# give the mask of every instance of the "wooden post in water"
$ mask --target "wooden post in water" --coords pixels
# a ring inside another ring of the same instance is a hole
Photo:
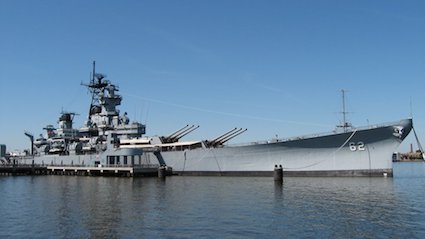
[[[279,165],[279,168],[276,164],[275,166],[274,171],[274,181],[279,182],[283,182],[283,169],[282,165]]]
[[[164,166],[160,166],[158,169],[158,178],[165,178],[166,176],[166,167]]]

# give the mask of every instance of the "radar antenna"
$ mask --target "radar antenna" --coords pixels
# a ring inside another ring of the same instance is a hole
[[[90,83],[88,84],[81,84],[88,88],[92,96],[88,117],[89,121],[91,119],[91,115],[95,112],[93,112],[94,107],[99,107],[98,103],[96,102],[99,102],[99,95],[104,89],[108,84],[108,82],[103,79],[107,76],[101,73],[96,73],[95,65],[95,61],[93,61],[93,71],[91,75]]]

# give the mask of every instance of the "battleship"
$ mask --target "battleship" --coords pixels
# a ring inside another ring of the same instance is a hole
[[[392,176],[392,154],[413,128],[412,119],[403,119],[395,122],[364,127],[354,127],[344,119],[343,124],[334,131],[327,133],[238,144],[227,144],[230,140],[245,132],[244,128],[235,128],[214,139],[186,141],[181,139],[200,127],[195,125],[188,125],[168,135],[162,136],[146,136],[146,125],[136,122],[131,122],[126,113],[121,114],[118,108],[123,98],[118,93],[118,87],[105,78],[103,74],[97,73],[93,62],[93,72],[89,83],[84,85],[92,93],[87,119],[80,129],[73,128],[73,120],[76,114],[71,112],[62,112],[59,118],[58,128],[50,124],[44,128],[45,134],[35,139],[31,133],[25,133],[31,140],[31,149],[30,156],[21,158],[21,163],[28,163],[45,165],[84,165],[96,167],[142,167],[157,166],[164,167],[178,175],[272,176],[275,167],[282,167],[285,175],[292,176]]]

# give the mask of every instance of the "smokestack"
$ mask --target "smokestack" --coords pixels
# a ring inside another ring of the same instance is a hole
[[[23,133],[28,137],[29,137],[29,138],[31,142],[31,149],[30,151],[31,155],[34,155],[34,150],[33,152],[34,148],[34,136],[28,132]]]

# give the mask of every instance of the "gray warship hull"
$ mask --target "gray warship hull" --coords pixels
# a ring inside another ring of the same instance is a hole
[[[276,165],[283,168],[285,175],[316,176],[355,176],[392,175],[392,154],[412,129],[412,119],[407,119],[392,123],[361,128],[353,128],[345,119],[345,105],[343,109],[344,119],[340,130],[324,134],[250,143],[241,145],[226,145],[228,141],[247,130],[235,128],[212,140],[190,141],[179,140],[200,126],[186,126],[167,136],[145,136],[145,125],[134,121],[130,122],[126,112],[121,115],[118,107],[121,103],[122,97],[118,93],[118,87],[105,79],[105,75],[96,72],[94,62],[92,78],[89,84],[84,84],[91,93],[91,102],[87,119],[82,128],[73,128],[73,119],[76,114],[72,112],[62,112],[57,127],[50,125],[45,126],[46,134],[36,139],[29,132],[24,133],[31,139],[31,156],[23,158],[19,163],[56,166],[80,166],[117,168],[122,167],[130,168],[155,167],[167,168],[178,174],[201,175],[271,175]]]
[[[37,155],[24,159],[20,162],[27,164],[66,166],[125,167],[157,167],[161,165],[166,165],[172,169],[174,173],[179,175],[216,176],[272,176],[275,165],[282,165],[285,175],[290,176],[392,176],[392,155],[412,129],[412,119],[408,119],[386,124],[354,129],[341,133],[331,133],[252,143],[237,145],[224,145],[213,147],[199,146],[201,141],[176,143],[172,148],[169,144],[158,144],[124,145],[120,147],[112,147],[97,154],[79,155]]]
[[[160,152],[167,166],[173,167],[173,172],[184,175],[237,175],[244,176],[256,175],[263,176],[272,175],[275,165],[282,165],[285,174],[293,176],[373,176],[392,175],[392,155],[400,144],[412,129],[412,119],[408,119],[384,125],[355,129],[346,132],[293,138],[284,140],[276,140],[272,142],[259,142],[243,145],[206,148],[200,148]],[[144,157],[151,158],[158,157],[151,153],[146,152]]]

